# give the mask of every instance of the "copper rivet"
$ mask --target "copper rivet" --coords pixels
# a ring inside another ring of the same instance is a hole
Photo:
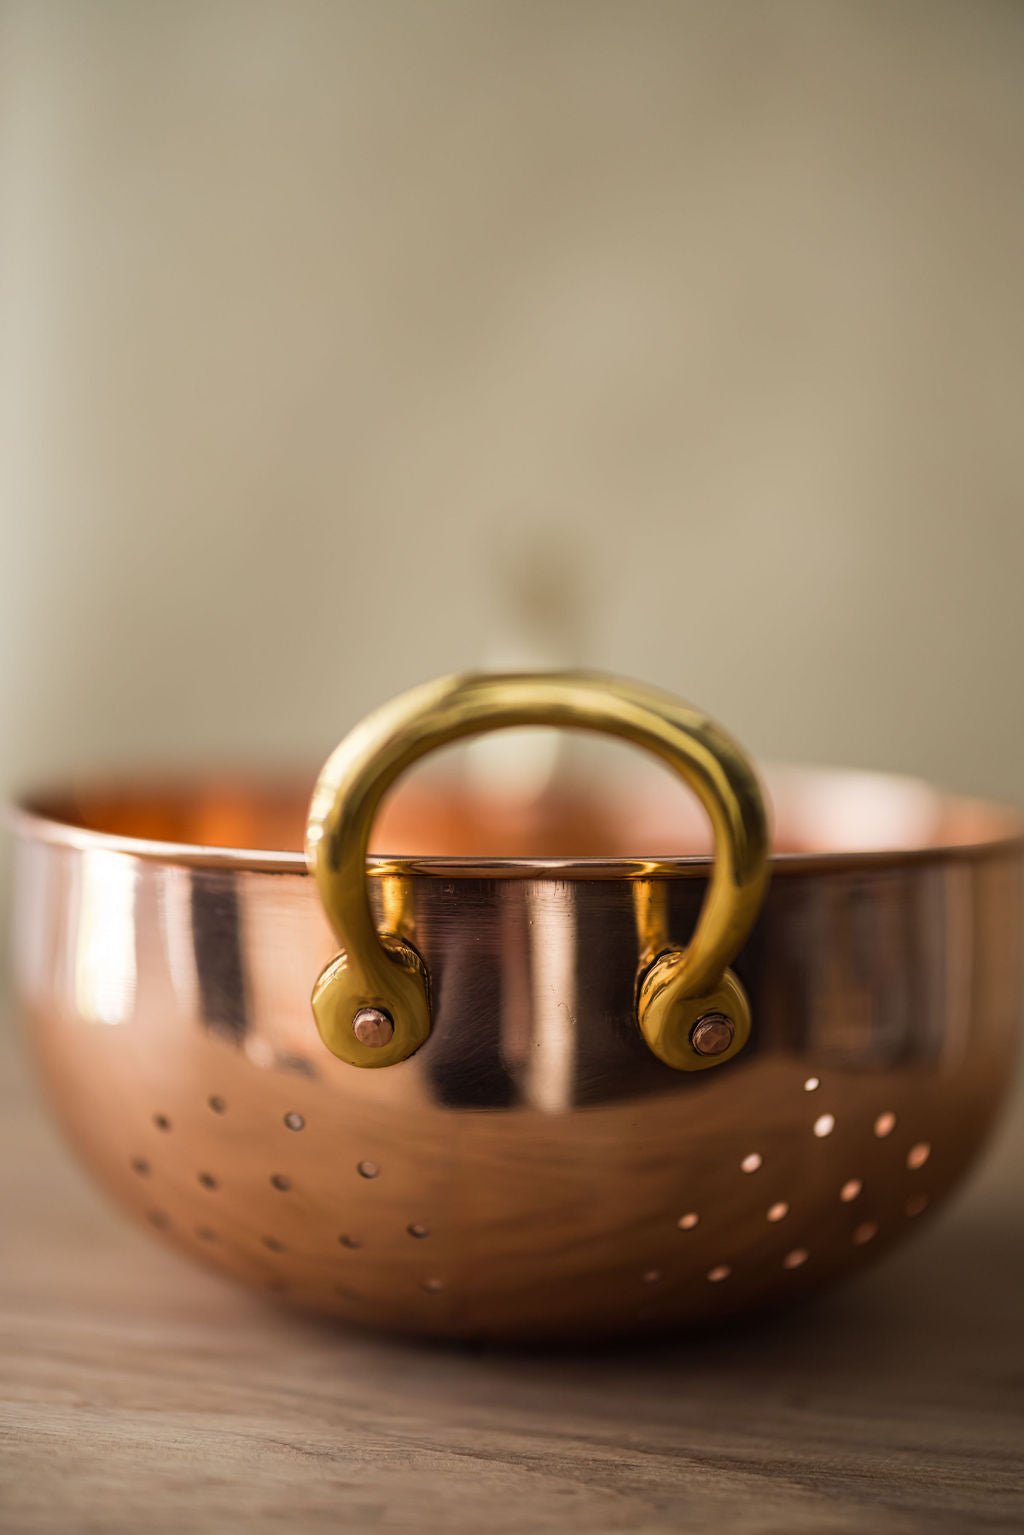
[[[389,1014],[382,1009],[371,1007],[358,1009],[353,1019],[352,1028],[355,1036],[361,1044],[370,1048],[380,1048],[390,1043],[394,1034],[394,1023]]]
[[[732,1020],[724,1014],[715,1012],[706,1014],[699,1018],[691,1030],[690,1041],[695,1052],[703,1056],[719,1056],[730,1048],[734,1040],[735,1030]]]

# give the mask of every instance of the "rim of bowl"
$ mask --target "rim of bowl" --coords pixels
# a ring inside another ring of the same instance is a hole
[[[1024,853],[1024,813],[995,801],[941,791],[919,777],[830,767],[778,766],[772,778],[796,797],[856,790],[918,800],[919,813],[927,805],[932,821],[959,822],[966,829],[962,835],[940,835],[934,840],[881,840],[879,845],[772,851],[768,862],[772,875],[857,868],[869,869]],[[118,792],[158,791],[156,780],[95,783],[19,795],[7,806],[6,821],[16,836],[26,841],[60,846],[77,852],[106,851],[181,867],[211,868],[308,876],[305,851],[166,840],[103,830],[76,820],[66,809],[87,794],[102,792],[107,802]],[[368,858],[369,875],[414,874],[440,878],[522,878],[589,879],[705,876],[713,865],[712,853],[656,856],[539,856],[370,854]],[[236,782],[266,788],[275,781],[248,776]],[[175,787],[199,790],[204,780],[185,777]]]

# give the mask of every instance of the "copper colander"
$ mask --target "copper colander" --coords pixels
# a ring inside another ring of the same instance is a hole
[[[58,1117],[83,1160],[129,1211],[193,1257],[303,1306],[385,1328],[454,1336],[567,1338],[717,1322],[731,1313],[796,1299],[885,1250],[944,1200],[985,1137],[1008,1077],[1021,1006],[1022,839],[1008,814],[901,780],[846,774],[786,774],[772,779],[776,849],[770,856],[760,789],[742,751],[706,717],[657,691],[585,674],[456,678],[413,691],[361,723],[331,758],[313,795],[303,856],[301,798],[284,787],[227,784],[140,786],[28,801],[18,810],[17,977],[31,1042]],[[458,778],[405,777],[416,759],[451,740],[514,724],[546,724],[607,731],[645,749],[693,789],[695,801],[662,773],[607,785],[588,775],[528,800],[509,791],[483,799]]]

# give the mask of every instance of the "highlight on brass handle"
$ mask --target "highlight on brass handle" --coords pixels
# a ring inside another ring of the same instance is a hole
[[[635,1016],[649,1047],[661,1060],[678,1069],[697,1070],[722,1063],[742,1049],[750,1033],[750,1012],[743,988],[727,967],[745,939],[760,906],[767,875],[768,836],[763,802],[754,770],[738,745],[708,717],[667,693],[635,683],[583,672],[469,675],[443,679],[413,689],[375,711],[354,728],[328,760],[313,792],[307,828],[307,861],[342,951],[315,983],[312,1002],[320,1034],[332,1052],[352,1065],[386,1067],[408,1057],[424,1043],[430,1031],[429,983],[423,962],[408,941],[376,930],[369,900],[366,863],[372,824],[382,798],[406,769],[428,753],[453,741],[502,728],[537,725],[606,732],[645,748],[672,768],[697,795],[710,818],[715,838],[715,855],[707,895],[689,944],[663,949],[638,975]]]

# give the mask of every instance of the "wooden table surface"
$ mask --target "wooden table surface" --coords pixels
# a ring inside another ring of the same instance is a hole
[[[1020,1200],[1024,1118],[1019,1106],[961,1200],[887,1263],[800,1315],[701,1341],[548,1356],[410,1345],[357,1334],[286,1313],[191,1267],[127,1223],[86,1183],[43,1116],[17,1048],[1,1044],[0,1267],[0,1531],[51,1535],[366,1530],[540,1535],[549,1531],[713,1532],[717,1535],[917,1531],[955,1535],[1024,1528],[1024,1224]]]

